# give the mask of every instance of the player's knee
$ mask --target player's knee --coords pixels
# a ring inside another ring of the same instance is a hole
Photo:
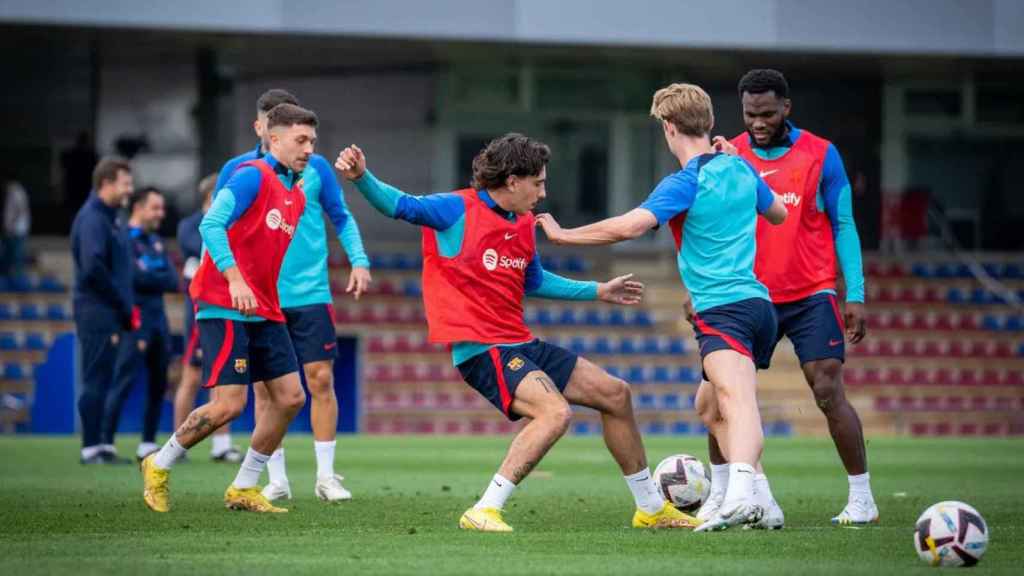
[[[613,411],[632,410],[632,393],[629,384],[625,381],[616,377],[608,376],[604,384],[602,394],[609,408]]]
[[[244,411],[247,401],[246,395],[222,393],[218,395],[213,404],[217,412],[218,420],[222,421],[229,421],[238,417]]]
[[[829,412],[844,399],[841,380],[842,363],[837,360],[827,360],[819,363],[815,368],[813,374],[813,391],[816,403],[823,412]]]
[[[554,432],[559,436],[564,435],[568,430],[572,417],[572,411],[567,402],[561,402],[553,405],[545,411],[545,419]]]
[[[307,384],[311,397],[316,398],[327,397],[333,393],[333,375],[329,369],[319,369],[307,375]]]
[[[717,420],[718,414],[717,415],[716,405],[712,400],[711,395],[714,392],[705,387],[701,387],[698,391],[695,401],[695,409],[703,424],[708,427]]]
[[[291,412],[297,412],[301,410],[305,404],[306,400],[306,395],[300,385],[291,390],[283,391],[276,397],[277,402],[282,409]]]

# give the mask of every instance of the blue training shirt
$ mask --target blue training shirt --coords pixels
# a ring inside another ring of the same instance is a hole
[[[677,259],[681,279],[690,292],[696,312],[752,298],[761,298],[770,301],[767,288],[754,276],[757,215],[768,210],[774,201],[774,194],[749,163],[741,158],[724,154],[704,154],[691,159],[683,169],[664,178],[640,207],[651,212],[661,226],[683,212],[682,240]]]

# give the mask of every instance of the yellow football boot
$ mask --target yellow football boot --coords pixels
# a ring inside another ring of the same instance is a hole
[[[164,513],[169,511],[169,470],[157,468],[154,463],[156,454],[155,453],[144,458],[140,464],[140,468],[144,483],[144,490],[143,494],[145,503],[152,511]]]
[[[678,510],[670,502],[665,502],[661,510],[654,514],[649,514],[640,509],[637,509],[632,520],[632,526],[635,528],[674,528],[693,529],[697,527],[701,524],[700,520]]]
[[[500,510],[495,508],[481,508],[483,509],[470,508],[460,518],[459,525],[460,529],[487,532],[512,532],[513,528],[504,521]]]
[[[266,497],[264,497],[258,487],[254,487],[243,489],[238,489],[232,485],[227,488],[224,497],[225,507],[232,510],[243,510],[264,513],[286,513],[289,509],[274,506]]]

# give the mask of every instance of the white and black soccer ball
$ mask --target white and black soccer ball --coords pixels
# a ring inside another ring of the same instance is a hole
[[[699,509],[706,500],[710,492],[710,485],[703,465],[700,460],[692,456],[684,454],[677,454],[664,459],[655,469],[654,478],[666,500],[670,502],[679,510],[689,512]]]
[[[944,501],[930,507],[917,519],[914,537],[915,549],[922,560],[934,566],[972,566],[978,563],[985,551],[989,540],[989,531],[986,523],[980,514],[972,507],[962,502],[954,501]]]

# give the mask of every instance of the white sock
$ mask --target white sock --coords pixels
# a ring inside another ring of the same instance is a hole
[[[212,443],[211,448],[211,455],[216,456],[221,455],[231,449],[231,438],[229,433],[213,434],[211,438]]]
[[[729,482],[729,464],[714,464],[710,464],[712,479],[712,489],[724,491],[727,487]]]
[[[168,470],[188,451],[177,441],[176,434],[171,436],[161,449],[157,453],[153,464],[160,469]]]
[[[242,489],[251,488],[257,486],[259,479],[271,456],[257,452],[250,447],[248,450],[233,484],[235,488]]]
[[[285,454],[283,448],[277,448],[270,457],[267,463],[267,469],[270,482],[279,485],[287,485],[289,481],[286,472]]]
[[[754,478],[756,474],[753,466],[743,463],[731,463],[729,466],[729,477],[728,486],[724,502],[728,503],[752,498]]]
[[[150,442],[143,442],[138,445],[137,451],[137,456],[141,458],[160,448],[157,444]]]
[[[117,453],[115,445],[111,444],[101,444],[100,446],[100,450],[104,452],[108,452],[113,454]]]
[[[335,455],[336,441],[320,442],[322,441],[314,441],[314,445],[317,467],[317,476],[322,479],[333,478],[334,474],[334,459]]]
[[[488,508],[503,509],[505,503],[515,489],[516,485],[499,474],[495,474],[482,497],[473,507],[477,509]]]
[[[849,486],[849,499],[851,500],[857,497],[873,501],[873,496],[870,484],[870,474],[866,472],[859,475],[854,475],[848,476]]]
[[[755,474],[754,483],[754,492],[757,503],[767,510],[774,498],[773,497],[768,480],[765,474]]]
[[[101,452],[101,445],[94,445],[81,448],[81,459],[87,459],[92,458]]]
[[[646,468],[633,474],[624,476],[627,484],[632,493],[637,507],[647,513],[652,514],[659,512],[664,506],[665,500],[650,472],[649,468]]]

